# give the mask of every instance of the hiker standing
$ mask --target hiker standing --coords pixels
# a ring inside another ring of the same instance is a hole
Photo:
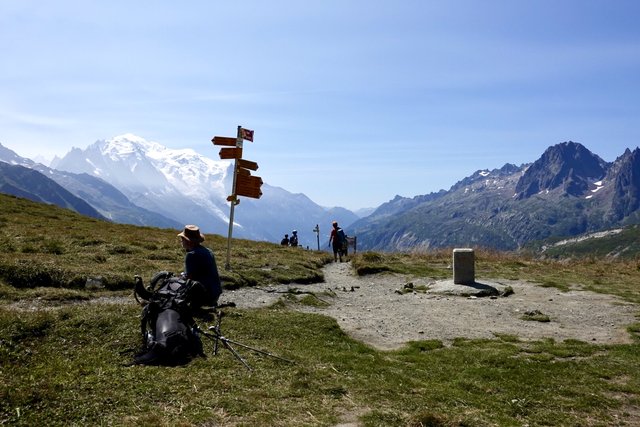
[[[333,228],[330,235],[329,243],[332,247],[334,256],[334,262],[338,261],[342,262],[343,247],[346,239],[344,232],[338,225],[337,221],[333,221],[332,224]]]
[[[222,292],[222,287],[218,272],[214,254],[211,250],[201,245],[205,238],[196,225],[186,225],[183,231],[177,235],[181,238],[181,243],[183,248],[186,252],[184,264],[184,273],[187,279],[189,279],[200,282],[204,287],[206,291],[206,299],[202,305],[211,306],[216,306],[218,299]]]
[[[298,245],[298,241],[297,230],[293,230],[292,233],[292,235],[289,240],[289,245],[292,247],[297,247]]]

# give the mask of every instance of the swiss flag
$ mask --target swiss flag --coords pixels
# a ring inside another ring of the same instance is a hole
[[[254,131],[252,130],[241,128],[241,135],[242,139],[247,140],[253,142]]]

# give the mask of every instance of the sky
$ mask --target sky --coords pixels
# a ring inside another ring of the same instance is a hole
[[[85,148],[96,141],[130,133],[175,149],[189,148],[217,160],[219,148],[212,145],[212,136],[235,136],[238,125],[255,131],[254,142],[245,145],[243,158],[259,163],[257,174],[268,184],[306,195],[322,206],[340,206],[352,209],[375,207],[397,196],[412,197],[445,189],[478,170],[499,168],[508,163],[519,165],[536,161],[548,147],[566,141],[577,141],[608,162],[640,143],[640,1],[617,0],[441,0],[217,1],[213,0],[171,1],[0,0],[0,143],[27,158],[62,156],[73,147]]]

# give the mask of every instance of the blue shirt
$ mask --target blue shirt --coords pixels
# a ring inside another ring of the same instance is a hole
[[[200,282],[204,287],[208,295],[208,300],[205,305],[215,305],[222,291],[221,281],[220,280],[214,255],[208,248],[199,245],[191,251],[187,252],[185,258],[185,272],[188,278]]]

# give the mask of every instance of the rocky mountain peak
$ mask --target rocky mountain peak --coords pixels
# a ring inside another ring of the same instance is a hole
[[[565,194],[573,196],[580,196],[588,191],[590,182],[601,179],[605,176],[608,164],[598,156],[592,153],[582,145],[572,141],[567,141],[548,148],[539,159],[530,166],[519,180],[516,186],[516,199],[520,201],[540,192],[554,190],[560,188]]]
[[[611,169],[614,175],[609,174],[614,178],[614,193],[612,203],[612,209],[615,218],[620,219],[630,214],[640,208],[640,149],[636,148],[634,151],[626,150],[624,154],[617,159]]]

